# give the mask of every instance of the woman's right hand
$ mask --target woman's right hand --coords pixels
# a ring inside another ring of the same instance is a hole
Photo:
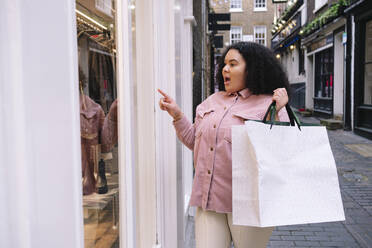
[[[161,110],[169,112],[167,113],[172,116],[174,120],[175,121],[180,120],[183,116],[183,114],[181,110],[174,100],[169,96],[165,93],[159,89],[158,88],[158,92],[163,96],[159,101],[159,105]]]

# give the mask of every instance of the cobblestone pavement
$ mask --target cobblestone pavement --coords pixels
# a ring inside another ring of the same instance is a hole
[[[292,247],[334,247],[361,248],[372,247],[372,153],[364,147],[372,148],[372,141],[361,137],[349,131],[337,130],[335,131],[328,131],[329,138],[336,162],[344,207],[346,220],[342,222],[335,222],[316,224],[297,225],[276,227],[271,237],[267,248]],[[185,247],[195,247],[193,218],[189,216],[189,221],[186,230],[186,237]],[[320,123],[317,119],[310,117],[308,118],[302,118],[304,122]]]

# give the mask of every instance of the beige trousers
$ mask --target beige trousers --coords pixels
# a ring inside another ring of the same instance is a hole
[[[197,207],[195,218],[195,228],[196,248],[230,248],[232,240],[235,248],[266,248],[274,227],[269,227],[261,228],[257,227],[239,226],[232,224],[232,213],[217,213],[213,211],[206,211],[199,207]]]

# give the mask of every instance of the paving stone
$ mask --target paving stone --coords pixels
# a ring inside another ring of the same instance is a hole
[[[282,240],[281,237],[282,236],[275,235],[271,235],[270,240],[274,241],[275,240]]]
[[[281,239],[284,240],[291,240],[296,241],[296,240],[300,241],[302,241],[300,240],[305,241],[305,236],[281,236]]]
[[[275,230],[275,228],[272,234],[273,235],[291,235],[291,232],[289,231],[283,231]]]
[[[310,236],[316,234],[314,232],[310,232],[300,231],[292,231],[292,235],[303,235],[301,236],[306,235]]]
[[[291,247],[295,245],[293,241],[271,241],[269,242],[270,246],[280,246]]]
[[[306,240],[311,241],[330,241],[330,238],[327,236],[306,236]]]
[[[320,245],[321,244],[317,241],[295,241],[296,246],[304,246],[319,247]]]

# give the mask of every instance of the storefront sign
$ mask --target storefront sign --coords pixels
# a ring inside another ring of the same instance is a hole
[[[328,44],[332,44],[333,42],[333,34],[328,35],[326,38],[325,38],[319,41],[312,44],[308,47],[308,51],[307,52],[309,53],[322,47],[327,45]]]
[[[342,39],[342,43],[345,44],[346,44],[347,40],[347,33],[345,32],[343,32]]]
[[[216,13],[218,14],[212,13],[214,14],[208,14],[208,29],[212,31],[225,31],[230,30],[230,24],[218,24],[219,21],[230,21],[231,19],[231,14],[229,13]]]
[[[278,45],[280,43],[284,41],[288,37],[301,27],[301,16],[299,12],[295,17],[286,23],[284,28],[272,39],[272,47],[274,47]]]
[[[223,48],[223,36],[221,35],[217,36],[214,36],[214,39],[213,40],[215,48]]]

